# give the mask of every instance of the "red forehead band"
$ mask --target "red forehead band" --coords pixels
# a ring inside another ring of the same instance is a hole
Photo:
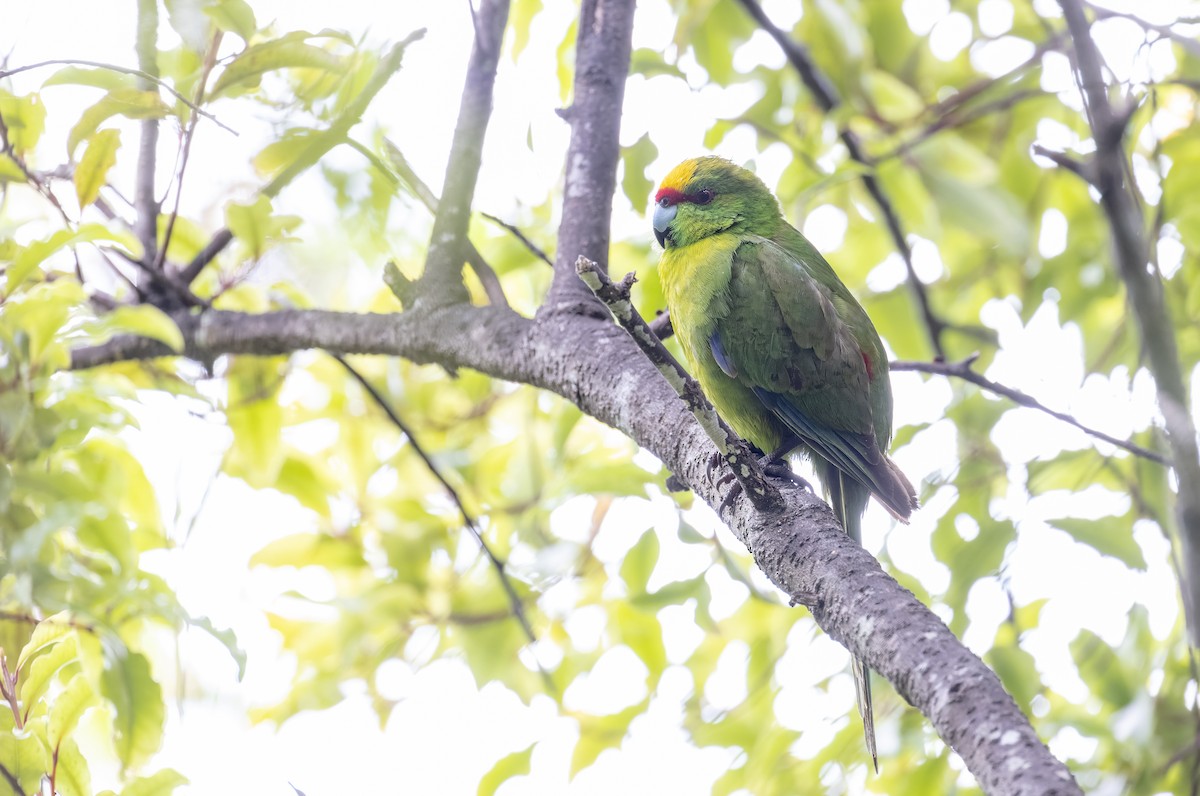
[[[692,198],[677,189],[667,187],[663,187],[657,193],[655,197],[655,203],[659,202],[665,198],[669,199],[673,205],[684,202],[692,201]]]

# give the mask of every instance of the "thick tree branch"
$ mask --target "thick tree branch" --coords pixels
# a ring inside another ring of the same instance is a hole
[[[1097,149],[1087,172],[1100,195],[1100,204],[1110,227],[1117,270],[1126,286],[1131,307],[1140,329],[1148,363],[1154,378],[1178,484],[1176,514],[1184,572],[1191,581],[1182,583],[1186,616],[1194,644],[1200,641],[1200,453],[1197,448],[1195,423],[1189,412],[1185,382],[1174,330],[1157,271],[1151,269],[1143,216],[1123,142],[1132,102],[1121,108],[1113,108],[1103,75],[1100,55],[1091,36],[1089,24],[1080,0],[1059,0],[1074,44],[1076,75]]]
[[[582,255],[607,267],[612,203],[616,187],[616,168],[619,156],[619,132],[624,90],[630,61],[634,0],[584,0],[578,24],[573,105],[560,114],[571,124],[572,132],[566,162],[562,220],[558,232],[554,279],[540,314],[583,313],[607,319],[609,315],[575,273],[575,262]]]
[[[467,235],[471,206],[481,162],[485,134],[492,110],[494,86],[503,37],[509,10],[509,0],[482,0],[479,11],[475,15],[475,38],[468,66],[458,119],[451,146],[443,188],[427,253],[424,273],[418,283],[418,300],[436,304],[462,303],[469,299],[462,279],[462,265],[466,258]]]
[[[1131,442],[1117,438],[1083,424],[1071,415],[1051,409],[1026,393],[991,380],[973,370],[972,366],[978,354],[958,362],[924,362],[894,361],[889,364],[890,371],[913,371],[959,378],[1008,399],[1021,406],[1041,411],[1084,432],[1089,435],[1123,449],[1133,454],[1166,466],[1170,466],[1170,461],[1162,455]]]
[[[412,310],[398,316],[305,311],[254,314],[208,311],[197,316],[177,313],[189,356],[206,361],[225,353],[277,355],[308,347],[340,353],[372,353],[406,357],[416,362],[472,368],[492,376],[547,389],[572,401],[587,413],[624,432],[656,456],[713,506],[721,501],[717,480],[724,471],[710,471],[706,463],[715,451],[706,434],[651,363],[612,321],[573,314],[546,315],[535,323],[503,308],[456,306]],[[961,644],[934,614],[884,572],[875,559],[845,535],[826,505],[807,491],[783,484],[784,507],[759,513],[743,494],[725,515],[732,532],[746,545],[765,574],[789,595],[815,601],[812,614],[821,627],[895,685],[900,694],[929,718],[938,733],[957,751],[988,794],[1039,796],[1081,793],[1065,767],[1053,758],[991,670]],[[71,363],[76,368],[165,354],[162,344],[122,336],[100,346],[76,350]]]
[[[944,359],[945,354],[942,342],[942,332],[949,326],[933,310],[925,285],[916,273],[911,249],[894,205],[884,191],[874,172],[874,163],[866,154],[859,138],[851,129],[840,129],[839,136],[852,159],[869,168],[861,176],[864,186],[883,216],[890,235],[906,266],[908,283],[921,315],[935,358]],[[842,104],[833,85],[812,59],[807,49],[772,23],[756,0],[738,0],[748,13],[779,45],[820,108],[828,114]]]

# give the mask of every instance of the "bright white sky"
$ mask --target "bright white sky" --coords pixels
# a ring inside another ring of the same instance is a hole
[[[146,563],[169,577],[187,608],[235,630],[251,662],[240,684],[229,658],[203,633],[188,633],[179,641],[188,697],[171,707],[167,743],[156,763],[175,767],[191,779],[190,793],[293,794],[289,782],[311,796],[404,788],[409,793],[474,794],[477,780],[497,759],[537,741],[531,777],[506,784],[501,794],[704,793],[734,759],[727,751],[692,748],[680,727],[680,707],[692,684],[682,666],[668,670],[649,714],[635,722],[619,753],[609,752],[568,785],[567,768],[577,731],[545,697],[527,707],[497,685],[477,689],[465,665],[445,660],[416,672],[398,660],[380,676],[400,704],[382,730],[361,690],[347,685],[345,702],[328,712],[302,714],[280,728],[248,725],[245,709],[281,698],[294,668],[261,614],[283,591],[299,586],[318,594],[326,585],[309,575],[247,570],[249,555],[274,538],[312,527],[312,519],[292,501],[219,478],[185,544]],[[1126,510],[1128,498],[1101,489],[1029,500],[1024,490],[1026,462],[1064,450],[1095,447],[1100,456],[1114,451],[1037,412],[1013,408],[992,433],[1010,467],[1011,494],[992,503],[994,513],[1021,518],[1019,540],[999,578],[981,580],[970,597],[968,644],[983,651],[1008,610],[1002,580],[1020,604],[1050,598],[1027,644],[1048,684],[1071,700],[1084,700],[1087,690],[1074,674],[1065,645],[1084,626],[1116,643],[1133,602],[1149,605],[1154,631],[1162,636],[1176,620],[1176,595],[1164,539],[1151,527],[1137,531],[1151,568],[1136,574],[1045,525],[1056,516],[1101,517]],[[406,54],[405,68],[373,105],[373,114],[434,190],[439,186],[455,118],[471,28],[466,2],[339,2],[252,0],[260,24],[275,18],[284,29],[336,27],[383,42],[427,26],[428,36]],[[548,0],[519,64],[503,61],[476,206],[512,219],[559,181],[569,130],[554,113],[559,104],[553,54],[576,8],[571,2]],[[1044,306],[1025,327],[1013,307],[998,300],[987,307],[982,320],[999,332],[1002,349],[987,373],[1120,438],[1143,428],[1154,418],[1152,386],[1146,376],[1083,377],[1079,332],[1060,325],[1053,305]],[[14,66],[51,58],[79,58],[131,64],[132,4],[5,0],[0,49]],[[220,417],[199,418],[171,399],[148,395],[140,430],[127,438],[158,488],[165,514],[184,531],[201,501],[197,486],[208,483],[230,439]],[[738,113],[757,97],[750,88],[692,90],[671,78],[630,78],[621,141],[629,145],[648,130],[660,151],[653,176],[702,151],[702,138],[714,119]],[[818,749],[853,710],[853,689],[845,671],[826,697],[813,683],[845,666],[845,651],[804,624],[793,635],[788,676],[778,707],[781,722],[808,730],[802,747]],[[267,124],[228,102],[216,111],[240,136],[201,123],[183,203],[217,227],[231,181],[247,199],[258,182],[248,162],[271,131]],[[956,429],[940,416],[951,395],[946,382],[896,373],[896,425],[936,421],[896,458],[915,483],[955,459]],[[702,565],[676,538],[671,503],[657,499],[618,501],[597,540],[596,554],[615,567],[652,514],[664,552],[652,585],[695,574]],[[876,552],[886,544],[892,559],[935,592],[946,586],[947,572],[930,551],[930,534],[953,492],[947,487],[930,497],[909,528],[896,529],[876,506],[868,514],[864,544]],[[586,682],[567,692],[568,706],[598,712],[619,709],[643,697],[641,665],[627,649],[607,654]],[[904,11],[915,31],[930,32],[934,55],[950,59],[969,42],[970,26],[945,0],[905,0]],[[45,162],[58,162],[75,105],[95,99],[86,89],[51,88]],[[1130,46],[1142,36],[1120,20],[1102,26],[1101,41],[1117,71],[1167,67],[1160,49],[1136,63]],[[634,46],[668,51],[674,24],[667,0],[639,2]],[[717,152],[754,165],[770,185],[788,163],[781,144],[757,156],[751,133],[735,130]],[[735,703],[744,692],[745,649],[729,648],[706,695],[717,705]],[[700,638],[688,608],[663,611],[670,661],[683,662]],[[837,248],[846,225],[839,209],[817,207],[803,227],[822,249]],[[998,74],[1029,55],[1018,42],[1003,39],[976,57],[981,69]],[[646,238],[646,216],[617,193],[614,223],[616,238]],[[735,55],[736,66],[785,65],[775,44],[761,33]],[[329,203],[317,179],[300,181],[279,203],[282,210]],[[1008,0],[982,0],[980,13],[986,33],[1000,37],[1012,22]],[[590,497],[565,506],[553,517],[554,531],[568,537],[592,513]],[[1045,87],[1075,95],[1066,59],[1047,56]],[[715,610],[734,610],[745,589],[727,578],[713,577]],[[1180,15],[1181,3],[1138,3],[1138,12],[1163,23]],[[1092,747],[1066,731],[1053,740],[1056,753],[1087,757]],[[917,240],[919,267],[931,279],[944,267],[932,246]],[[698,508],[689,521],[738,545],[707,508]],[[798,4],[777,0],[763,4],[781,26],[794,22]],[[580,644],[596,634],[594,619],[581,611],[569,628]],[[1061,248],[1063,219],[1048,219],[1039,245]],[[868,281],[876,289],[903,278],[889,260]],[[35,90],[50,71],[19,75],[17,91]],[[116,770],[93,772],[96,790],[109,786]],[[884,732],[879,741],[883,763],[897,739]],[[170,177],[171,157],[163,157],[162,185]],[[36,221],[21,234],[38,234]]]

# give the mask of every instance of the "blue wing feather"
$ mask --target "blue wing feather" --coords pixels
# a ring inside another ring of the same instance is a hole
[[[731,362],[726,352],[718,331],[714,331],[709,339],[710,349],[715,360],[723,372],[731,378],[736,378],[738,374],[738,370]]]

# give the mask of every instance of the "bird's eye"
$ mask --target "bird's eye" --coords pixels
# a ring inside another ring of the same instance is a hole
[[[699,192],[696,197],[696,204],[705,205],[712,201],[714,197],[714,193],[708,189],[704,189]]]
[[[670,206],[671,202],[669,197],[664,197],[659,200],[658,204],[665,208]]]

